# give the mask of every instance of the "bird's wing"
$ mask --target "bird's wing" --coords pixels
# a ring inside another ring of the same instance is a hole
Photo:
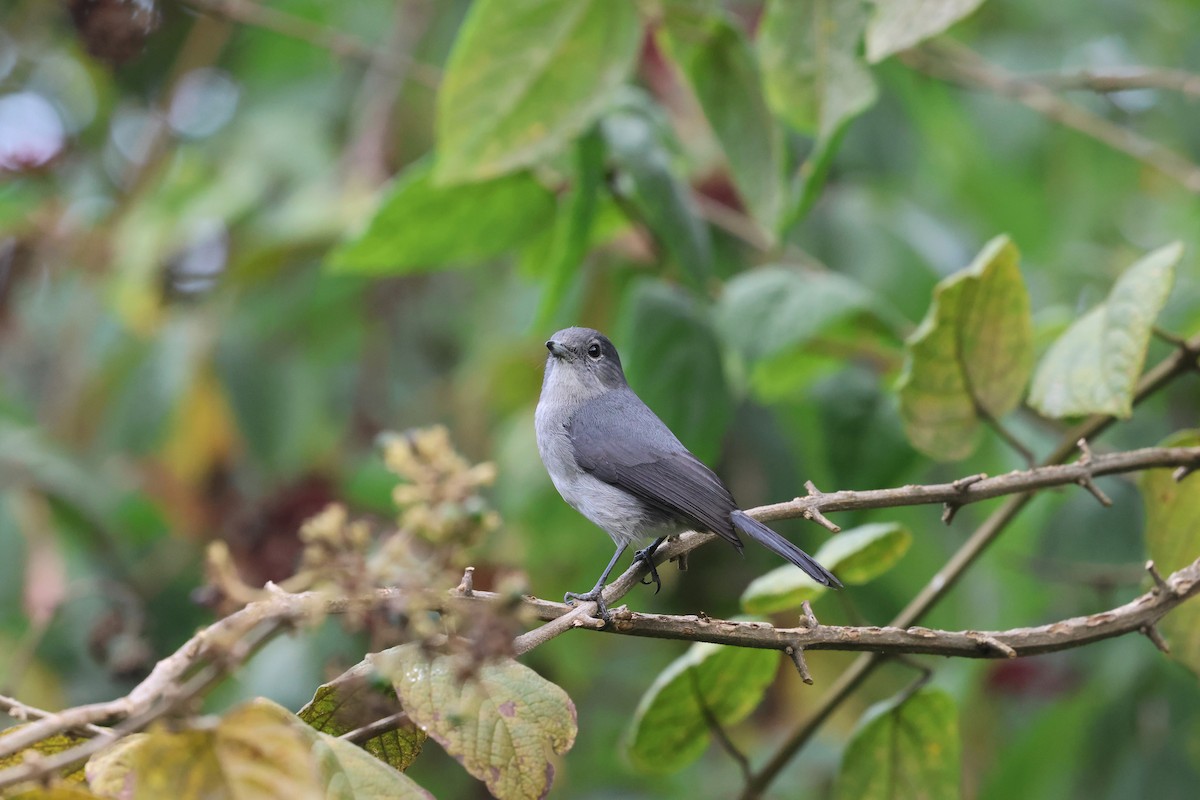
[[[578,466],[598,479],[622,489],[696,529],[716,533],[742,549],[730,517],[737,506],[729,491],[715,474],[684,447],[665,425],[630,389],[607,392],[582,406],[566,426]]]

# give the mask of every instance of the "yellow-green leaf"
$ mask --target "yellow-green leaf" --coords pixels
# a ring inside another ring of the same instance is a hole
[[[230,711],[215,726],[179,732],[157,731],[129,738],[91,760],[87,767],[90,786],[110,796],[143,800],[225,797],[233,798],[285,797],[289,800],[325,800],[324,783],[313,760],[306,728],[288,710],[266,700],[253,700]]]
[[[1054,342],[1037,367],[1030,393],[1029,403],[1044,415],[1055,418],[1100,413],[1126,418],[1132,413],[1132,396],[1145,360],[1154,321],[1166,301],[1174,280],[1174,272],[1183,252],[1182,244],[1177,242],[1151,252],[1127,269],[1116,282],[1105,301],[1078,320]]]
[[[297,716],[316,730],[336,737],[403,710],[391,686],[376,686],[372,684],[368,670],[352,670],[344,674],[350,677],[319,686],[312,700],[299,711]],[[362,747],[369,753],[397,770],[406,770],[420,753],[427,736],[415,723],[409,721],[398,728],[375,736],[362,743]]]
[[[27,753],[34,753],[44,756],[51,756],[69,749],[87,741],[87,737],[72,732],[68,732],[55,735],[37,742],[25,749],[10,756],[0,758],[0,770],[22,764]],[[62,774],[63,779],[72,782],[81,782],[85,779],[82,768],[76,767]],[[21,729],[25,725],[17,725],[0,732],[0,739]]]
[[[528,166],[559,151],[598,117],[628,76],[638,53],[643,31],[635,3],[604,0],[479,0],[473,3],[457,37],[438,93],[436,131],[438,153],[434,176],[440,185],[485,180]]]
[[[550,790],[554,776],[553,755],[566,752],[573,745],[577,730],[575,706],[563,690],[514,660],[506,659],[480,666],[474,675],[463,681],[464,660],[455,656],[426,654],[418,644],[404,644],[370,657],[377,670],[391,680],[407,713],[472,774],[485,782],[493,795],[501,800],[543,797]]]
[[[826,542],[816,553],[815,559],[832,571],[846,584],[860,584],[868,582],[893,567],[911,546],[911,531],[899,523],[871,523],[844,531]],[[827,590],[793,565],[787,564],[772,570],[756,579],[745,590],[741,598],[741,606],[747,613],[766,614],[797,608],[806,600],[813,600]]]
[[[928,314],[907,342],[908,358],[897,387],[906,434],[917,449],[937,459],[950,460],[966,457],[976,446],[981,424],[981,411],[997,419],[1020,403],[1033,362],[1032,327],[1029,297],[1018,266],[1019,252],[1006,236],[991,239],[970,266],[937,283]]]
[[[848,743],[839,772],[836,795],[841,800],[957,800],[961,795],[961,749],[956,703],[946,692],[925,688],[906,699],[884,701],[868,709]]]
[[[1149,555],[1161,573],[1167,574],[1192,563],[1200,554],[1200,474],[1193,473],[1180,482],[1174,480],[1171,468],[1147,470],[1141,477],[1140,487],[1146,512],[1145,535]],[[1158,624],[1171,648],[1171,655],[1200,676],[1200,604],[1192,600],[1173,610]],[[1161,444],[1174,447],[1200,445],[1200,430],[1191,430],[1176,433]]]
[[[646,772],[665,773],[679,770],[699,757],[710,743],[711,731],[704,709],[723,726],[735,724],[745,718],[761,701],[776,672],[779,656],[775,651],[733,647],[698,642],[661,672],[639,703],[626,742],[628,757],[637,768]]]

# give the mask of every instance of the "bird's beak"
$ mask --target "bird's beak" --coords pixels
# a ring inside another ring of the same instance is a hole
[[[552,356],[557,357],[562,357],[566,352],[565,348],[554,340],[548,340],[545,345]]]

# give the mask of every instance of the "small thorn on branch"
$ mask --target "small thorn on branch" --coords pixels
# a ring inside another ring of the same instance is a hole
[[[1141,627],[1138,631],[1146,636],[1159,650],[1165,654],[1170,654],[1170,647],[1155,625],[1152,624]]]
[[[945,525],[950,525],[961,506],[960,504],[947,502],[943,504],[943,511],[941,519]]]
[[[1113,501],[1095,484],[1089,470],[1089,472],[1076,480],[1077,484],[1084,488],[1092,494],[1102,506],[1109,507],[1113,506]],[[1093,454],[1085,438],[1081,438],[1076,442],[1081,454],[1077,463],[1084,467],[1090,467],[1093,460]]]
[[[816,507],[805,507],[801,515],[804,518],[817,523],[834,533],[840,532],[841,528],[830,520]],[[819,490],[811,480],[805,482],[805,486],[808,492],[808,498],[816,500],[824,496],[824,493]]]
[[[473,583],[473,574],[475,569],[472,565],[465,568],[464,573],[459,585],[455,589],[456,593],[464,597],[472,597],[474,592]]]
[[[1152,578],[1157,588],[1160,592],[1168,594],[1172,593],[1172,588],[1166,581],[1158,570],[1153,560],[1148,560],[1145,565],[1145,568]]]
[[[963,493],[971,486],[987,478],[987,473],[978,473],[957,479],[951,485],[956,492]],[[952,522],[958,511],[961,507],[961,503],[947,502],[943,504],[942,522],[948,526]]]
[[[1177,483],[1181,482],[1191,474],[1200,469],[1200,465],[1185,465],[1177,468],[1172,474],[1173,480]]]
[[[803,617],[802,624],[809,629],[813,630],[819,627],[819,624],[812,609],[809,601],[805,600],[802,604]]]
[[[803,648],[795,646],[788,646],[785,651],[792,661],[797,670],[802,681],[808,685],[812,685],[814,682],[809,671],[803,652]]]
[[[990,650],[1001,654],[1007,658],[1016,658],[1018,654],[1014,648],[990,635],[977,632],[969,632],[968,637],[979,644],[983,649]]]

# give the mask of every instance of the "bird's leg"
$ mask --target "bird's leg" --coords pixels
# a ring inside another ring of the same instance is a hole
[[[655,593],[657,594],[661,588],[661,580],[656,568],[653,558],[654,554],[659,546],[665,541],[667,537],[659,537],[655,541],[645,548],[635,552],[634,558],[634,562],[643,561],[647,566],[650,573],[641,580],[642,585],[649,585],[654,584],[656,588]]]
[[[564,595],[564,602],[573,606],[573,601],[593,602],[597,604],[599,615],[606,623],[611,623],[611,615],[607,607],[602,594],[607,579],[619,559],[627,547],[629,543],[622,543],[617,546],[616,551],[594,587],[586,593],[581,594],[569,592]]]

